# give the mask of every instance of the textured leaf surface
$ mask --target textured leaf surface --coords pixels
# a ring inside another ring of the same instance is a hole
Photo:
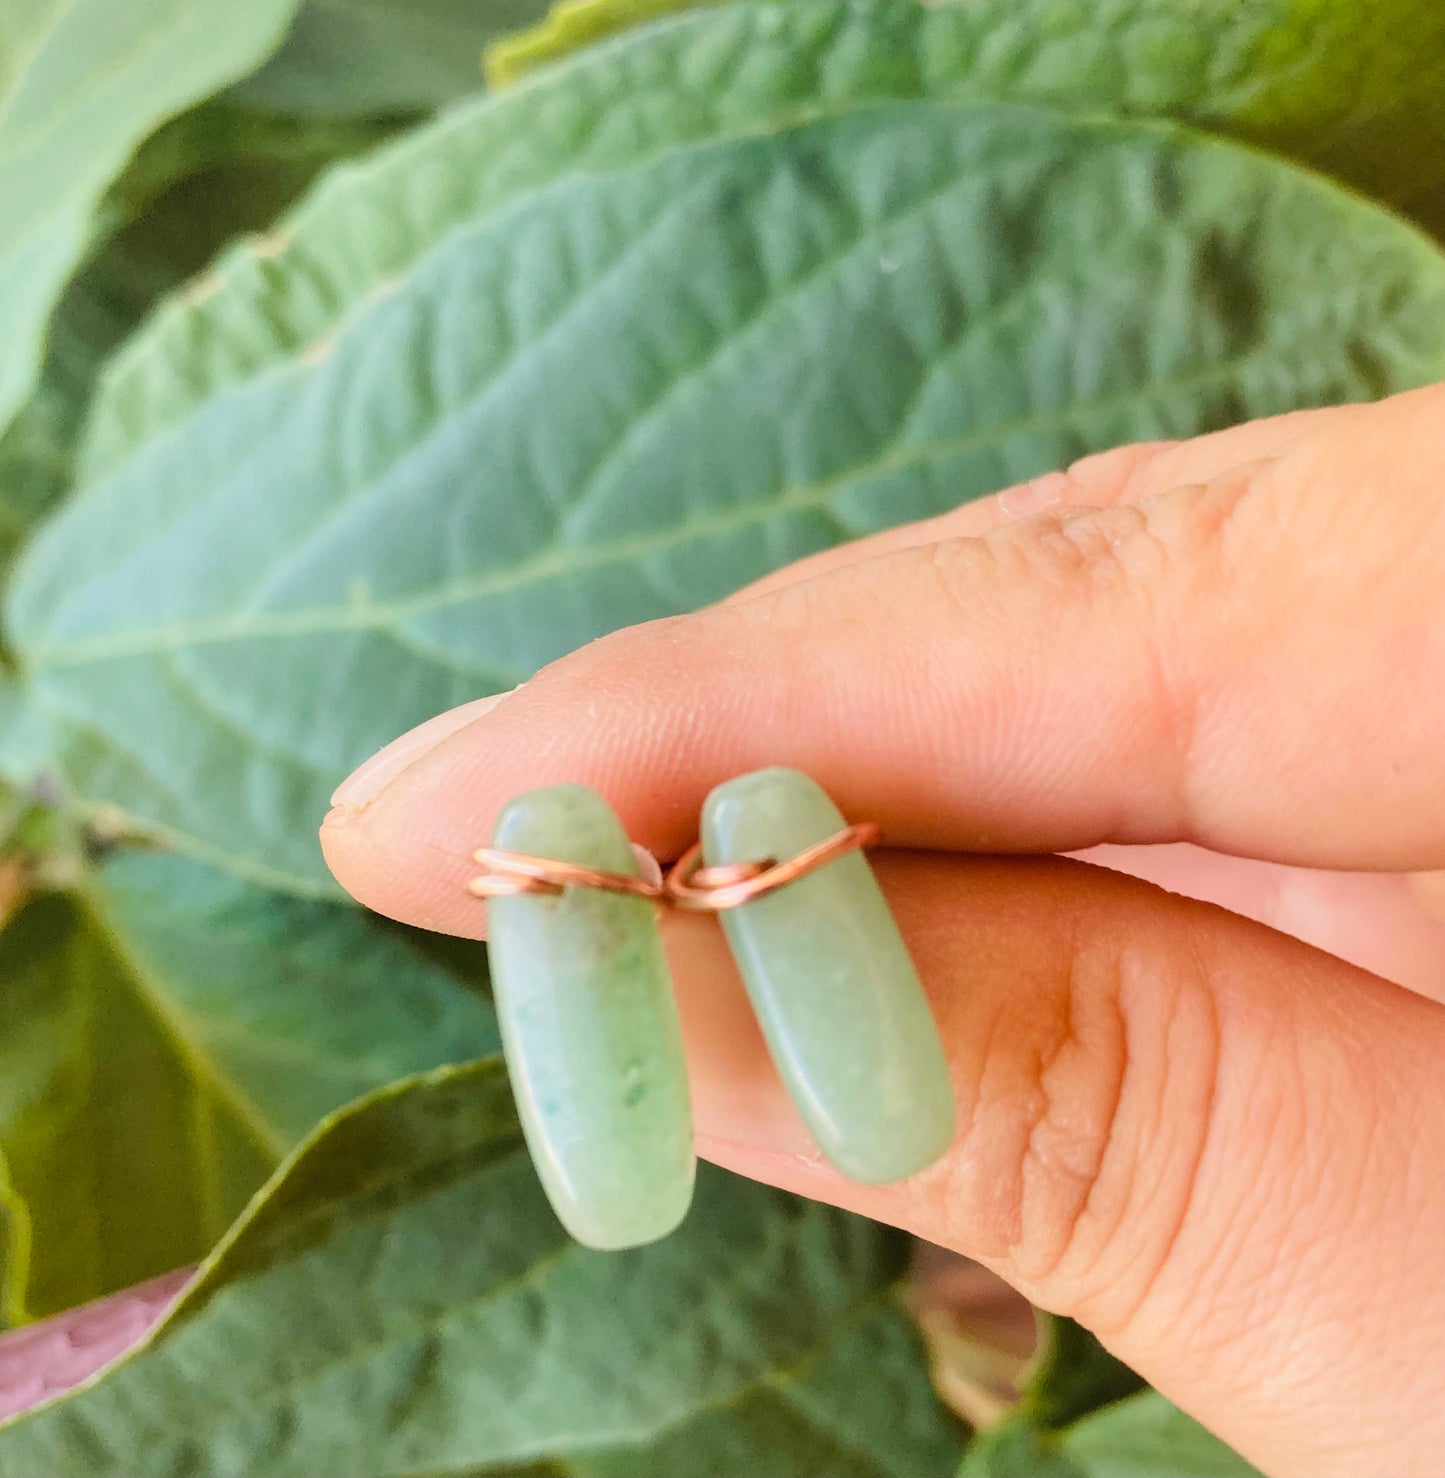
[[[275,1164],[317,1121],[342,1103],[406,1073],[492,1049],[497,1041],[490,1005],[481,994],[434,964],[393,927],[341,906],[284,900],[183,859],[136,855],[110,862],[84,897],[44,896],[26,906],[0,937],[0,1143],[26,1224],[10,1238],[29,1245],[29,1266],[13,1269],[11,1303],[31,1317],[63,1308],[194,1260],[208,1251]]]
[[[111,802],[173,845],[300,893],[331,887],[309,827],[348,768],[410,723],[475,695],[512,686],[545,662],[614,627],[696,606],[781,563],[858,533],[932,513],[1105,444],[1191,433],[1253,416],[1412,385],[1445,372],[1445,259],[1402,224],[1290,167],[1159,126],[1088,125],[1022,109],[894,105],[686,151],[631,170],[565,180],[446,238],[316,355],[212,399],[174,435],[155,440],[51,524],[16,573],[9,623],[53,759],[84,798]]]
[[[1436,227],[1445,227],[1436,192],[1445,182],[1445,13],[1435,0],[1378,0],[1366,7],[1347,0],[1195,0],[1186,5],[1176,0],[942,0],[936,52],[968,61],[977,85],[1003,100],[1040,102],[1071,111],[1166,117],[1271,145],[1417,212]],[[488,79],[503,86],[584,46],[666,14],[711,5],[717,0],[565,0],[531,30],[496,42],[487,56]]]
[[[67,278],[88,246],[97,202],[140,139],[167,117],[245,72],[277,43],[296,0],[250,0],[244,4],[208,6],[189,0],[4,0],[0,5],[0,297],[0,429],[29,395],[43,356],[45,322]]]
[[[237,87],[236,96],[258,106],[296,113],[324,113],[356,116],[429,110],[482,86],[481,59],[483,48],[498,35],[533,21],[543,8],[543,0],[304,0],[284,45],[265,67]]]
[[[921,1475],[949,1470],[959,1438],[932,1396],[915,1337],[892,1297],[905,1252],[897,1235],[837,1211],[706,1173],[690,1218],[672,1238],[636,1252],[598,1255],[571,1242],[548,1212],[523,1149],[501,1067],[494,1061],[404,1084],[342,1114],[302,1151],[149,1343],[94,1386],[0,1429],[0,1474],[90,1474],[323,1475],[558,1471],[598,1478],[682,1478],[694,1474]]]
[[[1359,180],[1374,177],[1350,164],[1351,140],[1375,130],[1402,199],[1429,188],[1432,168],[1445,169],[1445,9],[1432,0],[1388,0],[1398,26],[1375,26],[1366,10],[1345,0],[1268,0],[1247,6],[1224,0],[1179,9],[1174,0],[986,0],[924,7],[897,0],[790,0],[778,6],[748,1],[672,19],[547,71],[505,98],[478,100],[358,170],[332,176],[289,225],[290,247],[278,256],[239,250],[221,267],[219,288],[204,304],[176,305],[116,363],[90,439],[87,469],[97,473],[192,409],[215,389],[320,344],[348,315],[406,271],[448,230],[573,167],[617,166],[652,156],[683,140],[768,130],[784,119],[871,99],[933,97],[1031,102],[1086,115],[1175,116],[1298,150]],[[1338,81],[1344,63],[1359,73]]]

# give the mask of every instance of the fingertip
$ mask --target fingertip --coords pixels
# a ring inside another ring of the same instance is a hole
[[[439,845],[425,835],[425,819],[415,816],[409,825],[367,809],[331,808],[318,833],[324,861],[341,887],[363,906],[383,916],[412,926],[467,938],[486,937],[486,905],[467,891],[466,883],[478,871],[470,856],[472,847]]]

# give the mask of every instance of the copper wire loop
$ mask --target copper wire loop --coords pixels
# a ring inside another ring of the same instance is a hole
[[[472,855],[487,871],[467,882],[467,891],[478,898],[495,898],[529,894],[560,896],[568,886],[586,887],[661,902],[665,896],[660,879],[618,873],[585,865],[538,857],[484,846]]]
[[[876,823],[864,822],[851,825],[788,859],[738,862],[705,867],[701,865],[701,843],[694,843],[664,878],[628,875],[578,864],[488,847],[479,848],[472,856],[487,872],[468,881],[467,891],[480,899],[528,895],[560,896],[568,886],[593,888],[693,910],[717,912],[730,909],[767,894],[844,855],[875,844],[882,833]]]
[[[788,859],[732,863],[701,867],[701,843],[694,844],[668,873],[664,885],[667,901],[681,908],[715,912],[734,908],[789,884],[805,874],[855,850],[875,844],[881,835],[880,828],[872,821],[853,824]]]

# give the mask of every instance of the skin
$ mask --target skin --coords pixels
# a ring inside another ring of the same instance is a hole
[[[608,796],[636,840],[670,858],[692,841],[702,798],[715,782],[766,764],[793,764],[816,776],[849,817],[883,825],[878,872],[926,984],[952,1062],[961,1132],[944,1160],[902,1184],[861,1188],[821,1164],[776,1081],[714,921],[675,915],[664,922],[689,1045],[700,1153],[738,1172],[887,1221],[982,1261],[1044,1307],[1073,1315],[1173,1399],[1270,1474],[1438,1474],[1445,1445],[1445,1173],[1445,680],[1445,384],[1377,404],[1297,414],[1181,443],[1121,448],[943,516],[804,560],[716,608],[619,632],[562,659],[515,693],[445,714],[387,749],[341,788],[321,836],[335,875],[365,905],[416,925],[480,938],[484,911],[464,891],[471,853],[508,797],[537,785],[581,780]]]

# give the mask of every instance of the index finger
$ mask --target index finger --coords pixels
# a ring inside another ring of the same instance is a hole
[[[789,764],[812,773],[852,819],[875,819],[895,844],[977,851],[1063,851],[1109,842],[1193,841],[1212,849],[1313,866],[1415,870],[1445,866],[1440,683],[1445,526],[1436,492],[1445,475],[1439,424],[1445,386],[1322,420],[1272,458],[1136,504],[1045,512],[984,535],[896,549],[719,608],[620,632],[561,660],[519,691],[417,754],[376,793],[341,790],[322,839],[339,880],[374,909],[457,934],[480,932],[479,910],[462,889],[496,811],[517,792],[565,780],[593,785],[611,801],[636,840],[669,857],[692,841],[702,797],[718,781],[767,764]]]

